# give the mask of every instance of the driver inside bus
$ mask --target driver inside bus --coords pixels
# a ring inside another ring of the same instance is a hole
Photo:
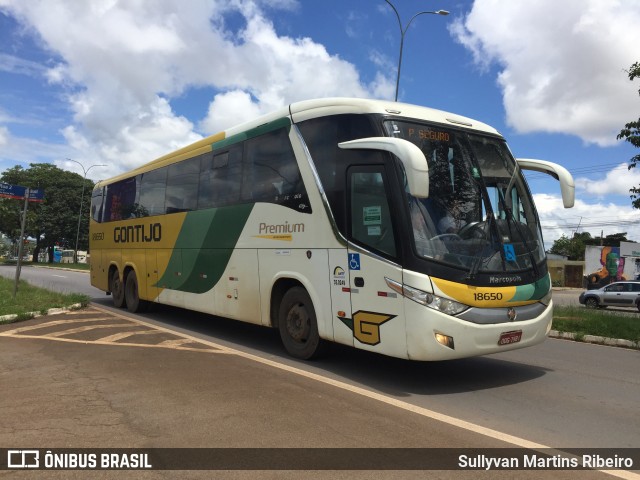
[[[464,219],[465,213],[462,208],[462,202],[458,199],[453,199],[447,209],[444,216],[440,220],[438,223],[438,231],[442,234],[455,234],[467,224],[466,220]]]

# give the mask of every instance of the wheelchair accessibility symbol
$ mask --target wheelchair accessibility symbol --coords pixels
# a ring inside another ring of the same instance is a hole
[[[360,254],[350,253],[349,256],[349,269],[352,270],[360,270]]]
[[[504,244],[504,247],[505,259],[510,262],[514,262],[517,260],[514,248],[512,244]]]

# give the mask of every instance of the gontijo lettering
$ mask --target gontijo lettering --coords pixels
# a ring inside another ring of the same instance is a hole
[[[162,235],[161,223],[153,223],[155,224],[147,225],[141,224],[129,226],[118,227],[114,228],[113,239],[115,243],[120,243],[141,242],[145,243],[152,242],[160,242]]]

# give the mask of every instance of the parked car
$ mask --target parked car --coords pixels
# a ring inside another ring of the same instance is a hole
[[[579,302],[589,308],[604,308],[608,306],[613,306],[636,307],[640,312],[640,281],[622,281],[609,284],[599,289],[583,291],[579,297]]]

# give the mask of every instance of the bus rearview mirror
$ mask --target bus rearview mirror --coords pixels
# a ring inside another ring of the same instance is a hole
[[[541,160],[531,159],[524,159],[518,158],[517,162],[520,168],[524,170],[530,170],[548,174],[552,176],[558,180],[560,184],[561,192],[564,208],[571,208],[574,206],[575,198],[575,188],[574,179],[567,169],[555,163]]]
[[[415,144],[403,139],[387,137],[370,137],[339,143],[338,146],[343,149],[358,149],[381,150],[390,152],[397,156],[402,163],[406,171],[409,193],[418,198],[428,198],[429,194],[429,180],[428,163],[422,151]]]

